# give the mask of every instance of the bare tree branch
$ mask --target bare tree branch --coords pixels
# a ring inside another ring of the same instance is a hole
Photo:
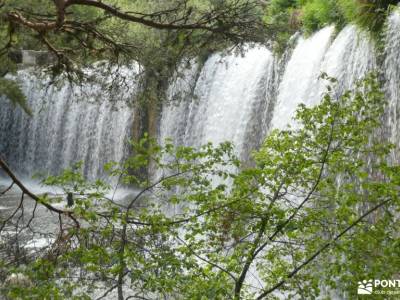
[[[41,201],[41,200],[38,196],[34,194],[28,189],[25,186],[16,176],[11,170],[2,158],[0,156],[0,166],[17,186],[21,189],[21,191],[35,201],[39,203],[45,207],[49,210],[56,213],[60,215],[64,215],[70,218],[75,223],[76,227],[80,228],[80,224],[71,211],[62,210],[55,207],[45,202]]]

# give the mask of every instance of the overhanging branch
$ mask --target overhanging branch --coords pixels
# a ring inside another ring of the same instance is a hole
[[[70,211],[62,210],[42,201],[41,200],[38,196],[33,193],[21,182],[11,170],[3,159],[0,156],[0,168],[5,171],[5,173],[9,176],[13,183],[19,187],[23,194],[25,194],[38,203],[42,205],[47,208],[47,209],[60,215],[65,215],[71,219],[79,229],[80,225],[76,218],[74,217],[72,212]]]

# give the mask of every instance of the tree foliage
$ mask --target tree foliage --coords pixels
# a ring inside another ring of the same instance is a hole
[[[168,51],[186,51],[195,47],[214,47],[218,44],[227,45],[239,45],[249,40],[257,40],[262,38],[261,33],[260,10],[255,2],[246,0],[208,1],[191,1],[187,0],[163,1],[107,1],[85,0],[66,0],[48,1],[42,0],[35,3],[23,1],[4,1],[1,9],[3,30],[8,32],[9,38],[4,39],[4,50],[15,48],[42,49],[48,50],[57,56],[60,69],[71,68],[73,63],[81,63],[88,59],[108,59],[118,63],[120,59],[132,59],[145,64],[152,60],[146,57],[148,47],[152,52],[161,46],[164,51],[164,56],[169,56]],[[168,39],[174,43],[164,44]]]
[[[137,62],[146,75],[139,77],[141,90],[145,93],[137,98],[143,102],[161,102],[164,98],[165,87],[180,66],[193,62],[194,58],[203,58],[215,51],[230,49],[240,50],[245,42],[264,42],[266,37],[262,20],[262,9],[256,0],[209,0],[205,1],[187,0],[162,1],[94,0],[53,0],[28,1],[20,0],[2,0],[0,4],[0,34],[2,38],[0,44],[0,74],[5,74],[15,70],[15,65],[5,64],[16,51],[23,49],[48,51],[56,61],[49,70],[54,77],[64,73],[69,80],[79,84],[83,79],[82,67],[90,66],[94,61],[105,60],[113,66]]]
[[[13,80],[0,77],[0,95],[7,97],[14,105],[18,105],[29,115],[31,115],[31,112],[26,100],[26,96],[22,92],[18,83]]]
[[[46,299],[49,295],[58,299],[91,299],[95,290],[102,290],[104,298],[115,291],[119,299],[135,298],[146,299],[169,297],[176,299],[273,299],[284,293],[286,298],[312,299],[323,293],[322,286],[354,298],[358,281],[367,278],[390,278],[398,272],[400,254],[396,229],[399,221],[395,214],[399,209],[399,166],[389,164],[388,159],[392,146],[383,141],[378,132],[385,102],[375,77],[371,76],[358,83],[354,89],[339,96],[334,92],[335,79],[323,76],[328,82],[327,91],[319,105],[311,107],[300,106],[296,112],[296,127],[272,131],[254,157],[256,165],[249,169],[240,165],[229,142],[215,147],[209,144],[197,149],[173,145],[168,142],[163,148],[147,137],[133,145],[136,154],[121,165],[110,163],[105,167],[120,183],[133,184],[139,189],[135,196],[122,202],[116,202],[105,195],[109,188],[101,182],[87,183],[79,172],[79,165],[45,181],[46,184],[61,186],[69,193],[75,193],[75,206],[64,211],[54,210],[55,201],[63,200],[45,196],[35,200],[60,216],[58,235],[51,246],[37,254],[36,259],[24,268],[3,269],[7,272],[22,272],[33,282],[31,287],[3,286],[3,293],[13,297]],[[150,160],[160,171],[156,178],[144,180],[131,171],[148,165]],[[30,225],[21,224],[19,228],[26,228]]]
[[[325,26],[335,24],[339,29],[348,24],[355,24],[374,35],[379,34],[383,27],[387,16],[395,7],[400,2],[396,0],[295,0],[272,0],[266,9],[265,21],[276,43],[276,50],[281,53],[286,46],[289,39],[295,32],[300,30],[307,34],[311,34]]]

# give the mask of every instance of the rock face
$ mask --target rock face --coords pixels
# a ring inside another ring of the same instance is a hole
[[[11,287],[15,286],[24,287],[30,287],[32,284],[31,280],[28,277],[21,273],[12,273],[11,275],[7,277],[3,284],[3,286]]]
[[[0,287],[7,289],[12,288],[29,288],[33,285],[31,280],[25,275],[21,273],[12,273],[12,274],[8,276]],[[8,297],[8,296],[0,294],[0,300],[7,300],[12,299]]]

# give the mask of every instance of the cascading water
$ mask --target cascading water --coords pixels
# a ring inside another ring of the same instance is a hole
[[[388,129],[388,137],[392,143],[396,145],[396,150],[393,154],[393,159],[398,162],[400,158],[399,152],[400,146],[400,64],[399,66],[400,58],[400,13],[396,12],[389,17],[388,24],[388,29],[386,35],[386,41],[384,69],[386,95],[388,99],[389,103],[386,115],[386,125]]]
[[[316,92],[315,88],[318,84],[318,76],[320,73],[320,67],[326,51],[329,45],[334,28],[332,27],[327,27],[318,32],[309,39],[300,38],[287,65],[281,82],[279,86],[277,101],[274,111],[271,128],[283,128],[287,125],[294,113],[298,104],[303,103],[310,105],[315,104],[318,99],[310,96]]]
[[[163,107],[159,132],[159,142],[170,136],[176,144],[196,146],[209,142],[217,143],[228,140],[233,142],[240,157],[246,160],[251,150],[258,147],[270,128],[284,129],[290,123],[298,104],[314,105],[318,103],[325,84],[318,79],[322,71],[338,79],[338,93],[348,88],[358,79],[378,65],[374,46],[366,34],[358,31],[355,26],[347,26],[334,39],[334,27],[326,27],[308,39],[299,38],[289,60],[279,65],[269,50],[261,47],[251,48],[242,56],[213,54],[206,62],[198,75],[196,64],[184,71],[183,77],[175,81],[168,92],[171,100],[178,94],[185,95],[176,105],[169,104]],[[123,102],[93,101],[82,101],[87,92],[94,101],[96,97],[107,100],[108,94],[98,85],[89,85],[79,88],[63,85],[59,88],[52,86],[46,92],[45,83],[27,71],[18,75],[35,116],[31,120],[18,108],[14,108],[2,99],[0,114],[0,152],[18,172],[29,176],[42,169],[53,174],[77,160],[84,160],[85,174],[92,178],[102,177],[102,164],[108,161],[121,161],[125,155],[125,142],[129,137],[134,111]],[[396,12],[389,18],[385,49],[385,60],[382,68],[389,102],[386,119],[389,137],[400,149],[400,103],[400,15]],[[255,280],[251,284],[258,287],[259,281]],[[92,95],[92,90],[97,90],[97,96]],[[277,75],[282,69],[282,79]]]
[[[249,157],[249,152],[257,147],[265,134],[263,129],[267,127],[259,125],[268,122],[270,109],[273,102],[275,81],[275,61],[270,51],[262,47],[256,47],[248,50],[243,56],[214,54],[206,62],[200,73],[196,74],[197,68],[196,64],[185,72],[183,77],[174,82],[169,91],[170,102],[164,107],[160,124],[160,134],[159,139],[161,143],[167,138],[172,138],[173,142],[179,145],[198,147],[209,142],[216,144],[227,141],[233,142],[236,154],[244,160]],[[170,205],[163,210],[173,213],[180,212],[181,206]],[[179,101],[176,105],[173,100],[177,94],[190,96]],[[161,171],[156,174],[156,178],[162,176]],[[213,182],[218,182],[216,177]]]
[[[354,82],[376,66],[376,57],[373,44],[365,33],[361,32],[354,26],[347,26],[333,39],[334,27],[326,27],[307,39],[300,37],[286,66],[281,81],[278,81],[276,61],[268,50],[261,48],[251,49],[242,57],[232,55],[224,57],[218,54],[214,55],[207,61],[198,79],[195,75],[195,68],[188,70],[185,76],[171,87],[170,95],[180,92],[187,94],[190,89],[194,89],[192,98],[183,100],[177,105],[168,105],[164,106],[160,127],[160,141],[167,137],[171,137],[175,143],[193,146],[198,146],[210,141],[216,143],[228,140],[233,142],[239,155],[244,159],[248,157],[250,150],[255,149],[261,142],[269,128],[283,128],[290,123],[298,104],[316,105],[320,100],[326,84],[318,78],[322,72],[338,79],[338,93],[350,87]]]
[[[177,77],[171,84],[167,92],[167,97],[169,101],[163,107],[158,137],[159,137],[159,143],[163,144],[166,138],[171,138],[175,144],[184,145],[185,133],[188,122],[188,117],[194,95],[194,91],[198,77],[198,66],[196,62],[192,62],[189,68],[184,68]]]
[[[195,84],[192,101],[184,101],[177,106],[168,105],[164,109],[162,116],[160,128],[160,141],[169,136],[176,142],[190,146],[199,146],[208,142],[218,143],[231,140],[236,146],[237,153],[242,157],[254,146],[247,141],[259,141],[263,132],[259,122],[265,122],[265,116],[269,110],[269,105],[273,98],[274,82],[274,71],[275,61],[270,51],[261,47],[250,48],[243,56],[230,55],[226,56],[216,54],[210,57],[205,64]],[[173,87],[179,90],[191,88],[193,84],[178,84]],[[187,82],[191,82],[197,78],[190,72]]]
[[[337,86],[339,94],[345,90],[350,89],[355,82],[365,76],[367,72],[373,70],[377,66],[375,49],[370,37],[365,32],[358,30],[356,26],[352,25],[349,25],[342,30],[335,39],[324,56],[320,69],[321,72],[324,72],[330,76],[338,79],[338,86]],[[323,82],[320,88],[320,92],[324,91],[324,85]],[[319,98],[320,94],[317,95]]]
[[[288,61],[280,64],[268,49],[261,47],[249,47],[243,56],[215,54],[209,58],[199,72],[196,64],[183,72],[183,77],[175,81],[169,88],[169,104],[163,107],[159,129],[159,142],[170,136],[176,144],[196,146],[209,142],[217,143],[229,140],[235,144],[237,153],[245,161],[252,150],[259,146],[270,128],[284,128],[290,121],[298,104],[313,105],[319,103],[325,84],[318,78],[322,71],[339,80],[338,86],[339,92],[350,87],[353,82],[378,65],[374,46],[366,34],[361,32],[354,26],[347,26],[334,38],[334,27],[326,27],[307,39],[300,37]],[[132,109],[122,102],[95,101],[79,101],[83,96],[81,90],[87,92],[95,90],[104,94],[99,97],[106,100],[108,94],[98,85],[87,85],[80,89],[64,85],[59,88],[52,86],[46,92],[41,81],[27,71],[19,75],[35,115],[32,120],[8,104],[3,104],[0,113],[0,151],[17,171],[28,176],[39,170],[56,172],[78,160],[84,160],[85,173],[92,178],[101,176],[103,163],[110,160],[119,161],[124,157],[125,150],[124,141],[128,139],[133,115]],[[397,63],[400,59],[399,14],[395,13],[390,17],[386,45],[384,69],[387,94],[390,101],[388,119],[388,127],[393,142],[399,141],[398,103],[400,70]],[[177,104],[173,99],[178,95],[184,96]]]
[[[104,177],[103,166],[108,161],[121,161],[126,153],[125,143],[129,139],[133,116],[133,110],[125,104],[133,94],[120,86],[121,91],[105,89],[116,85],[112,78],[102,77],[99,83],[86,83],[81,86],[71,86],[67,81],[58,86],[54,85],[46,86],[48,80],[39,78],[29,69],[18,73],[17,78],[26,94],[29,106],[33,112],[33,117],[29,117],[18,108],[10,105],[8,99],[1,99],[0,124],[0,152],[15,171],[20,175],[29,177],[36,173],[55,174],[78,161],[83,161],[84,174],[91,179]],[[125,71],[119,75],[132,84],[134,80],[131,74],[135,70]],[[116,98],[123,101],[109,101]]]
[[[310,106],[317,104],[321,100],[321,96],[325,89],[325,85],[323,81],[319,80],[320,74],[325,73],[330,76],[338,79],[338,93],[350,88],[354,82],[376,66],[374,48],[370,40],[366,34],[357,30],[355,26],[346,26],[331,43],[334,27],[327,27],[318,32],[308,39],[300,38],[286,67],[280,86],[271,127],[281,129],[285,128],[287,124],[294,125],[292,118],[297,107],[301,103]]]

